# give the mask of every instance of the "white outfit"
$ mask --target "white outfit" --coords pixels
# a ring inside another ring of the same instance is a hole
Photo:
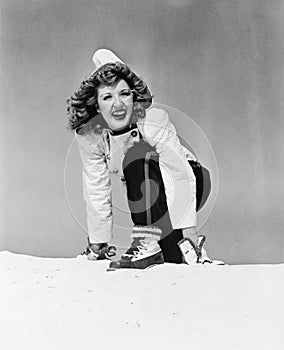
[[[118,174],[123,178],[122,168],[121,164],[125,153],[134,143],[139,141],[139,131],[146,143],[154,147],[159,156],[159,164],[165,188],[170,219],[174,229],[196,226],[196,183],[194,174],[188,162],[189,159],[197,160],[187,149],[181,145],[174,126],[169,119],[168,113],[162,109],[152,108],[146,111],[146,117],[137,121],[137,128],[118,136],[112,136],[110,129],[103,129],[101,134],[95,134],[92,127],[95,117],[88,123],[86,132],[77,132],[76,136],[83,165],[83,186],[84,196],[87,206],[87,217],[89,238],[91,243],[109,242],[112,237],[113,218],[112,213],[112,194],[110,172]]]

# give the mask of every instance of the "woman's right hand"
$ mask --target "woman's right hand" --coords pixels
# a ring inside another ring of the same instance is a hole
[[[82,254],[87,256],[88,260],[97,260],[110,259],[116,255],[116,247],[112,246],[109,246],[108,243],[89,243],[88,247],[87,245],[86,251]]]

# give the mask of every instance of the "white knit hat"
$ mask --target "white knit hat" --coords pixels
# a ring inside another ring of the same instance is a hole
[[[101,67],[107,63],[112,63],[119,62],[124,64],[124,62],[111,51],[107,49],[100,49],[96,51],[93,56],[92,59],[95,65],[95,71],[94,69],[93,73],[95,72]]]

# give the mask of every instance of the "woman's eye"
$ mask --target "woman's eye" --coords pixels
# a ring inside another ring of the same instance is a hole
[[[122,93],[121,91],[121,96],[126,96],[127,97],[131,95],[131,91],[123,91]]]
[[[104,102],[105,101],[111,99],[111,95],[107,95],[103,97]]]

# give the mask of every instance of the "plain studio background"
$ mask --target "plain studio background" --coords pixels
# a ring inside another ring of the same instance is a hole
[[[179,109],[190,116],[203,130],[215,152],[219,173],[219,192],[213,212],[202,231],[208,238],[207,248],[211,256],[233,263],[275,263],[284,261],[283,216],[284,191],[283,186],[283,113],[284,7],[282,1],[233,0],[183,0],[115,1],[95,0],[77,1],[1,0],[1,127],[0,131],[1,173],[1,220],[0,249],[14,252],[53,257],[71,257],[81,252],[86,242],[86,234],[78,226],[70,213],[66,202],[63,181],[64,161],[73,136],[66,131],[66,100],[93,69],[91,57],[95,49],[105,46],[112,49],[148,82],[157,102]],[[85,219],[84,204],[81,195],[80,163],[74,147],[69,164],[69,179],[74,189],[72,196],[77,198],[75,210],[81,221]]]

